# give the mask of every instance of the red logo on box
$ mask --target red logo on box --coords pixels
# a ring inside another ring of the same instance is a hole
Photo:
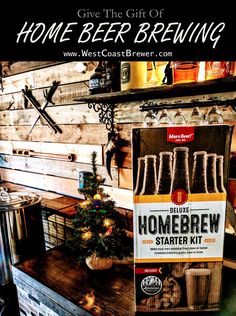
[[[194,141],[194,127],[192,126],[185,126],[183,127],[168,127],[167,130],[167,142],[170,142],[178,144],[183,144],[185,143]]]
[[[187,202],[188,198],[188,195],[186,191],[182,189],[178,189],[176,190],[172,193],[171,198],[172,202],[177,205],[181,205]]]

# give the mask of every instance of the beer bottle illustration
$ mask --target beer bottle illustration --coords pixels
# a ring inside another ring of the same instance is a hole
[[[144,176],[144,169],[145,157],[139,157],[138,160],[138,169],[137,174],[136,185],[134,191],[134,195],[139,195],[142,189]]]
[[[217,193],[219,192],[217,188],[216,168],[216,159],[217,155],[214,153],[209,153],[211,154],[207,154],[207,188],[209,193]]]
[[[198,152],[194,152],[193,156],[194,158],[193,167],[192,178],[192,182],[191,193],[208,193],[207,186],[207,176],[206,172],[207,156],[207,152],[205,151],[196,151]]]
[[[141,189],[140,195],[152,195],[156,194],[157,190],[157,156],[155,155],[145,155],[145,160],[144,173],[142,191]]]
[[[158,177],[157,186],[157,194],[170,194],[171,183],[172,171],[172,159],[173,153],[171,152],[160,152],[159,155],[160,158],[159,163]]]
[[[223,162],[224,158],[223,155],[218,155],[216,158],[216,171],[217,185],[218,191],[221,193],[226,192],[226,190],[224,186],[223,171]]]
[[[188,156],[189,149],[186,147],[177,147],[172,151],[174,152],[173,173],[171,184],[171,188],[170,192],[173,193],[176,189],[180,189],[184,190],[188,193],[190,193],[189,178]]]

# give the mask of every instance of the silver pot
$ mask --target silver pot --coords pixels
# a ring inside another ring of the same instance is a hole
[[[0,195],[0,285],[4,285],[9,283],[12,281],[11,272],[11,264],[13,265],[23,260],[32,256],[37,255],[45,251],[45,246],[41,213],[41,197],[34,193],[28,192],[15,192],[9,193],[2,189],[1,188]]]

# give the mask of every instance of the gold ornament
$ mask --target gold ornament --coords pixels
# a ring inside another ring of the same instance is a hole
[[[97,194],[94,195],[93,199],[96,200],[101,200],[101,195],[97,193]]]
[[[81,237],[83,240],[87,240],[91,239],[92,235],[92,232],[91,231],[88,231],[84,232],[82,235],[81,233]]]
[[[114,221],[110,219],[106,218],[105,218],[103,222],[103,226],[105,227],[109,227],[113,225],[114,223]]]

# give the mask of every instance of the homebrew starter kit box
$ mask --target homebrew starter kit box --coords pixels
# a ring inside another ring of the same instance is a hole
[[[209,126],[196,126],[157,128],[133,128],[133,177],[134,209],[134,233],[136,312],[165,312],[216,311],[220,310],[225,218],[226,206],[226,191],[228,176],[228,165],[230,153],[230,147],[233,127],[226,125],[213,125]]]

